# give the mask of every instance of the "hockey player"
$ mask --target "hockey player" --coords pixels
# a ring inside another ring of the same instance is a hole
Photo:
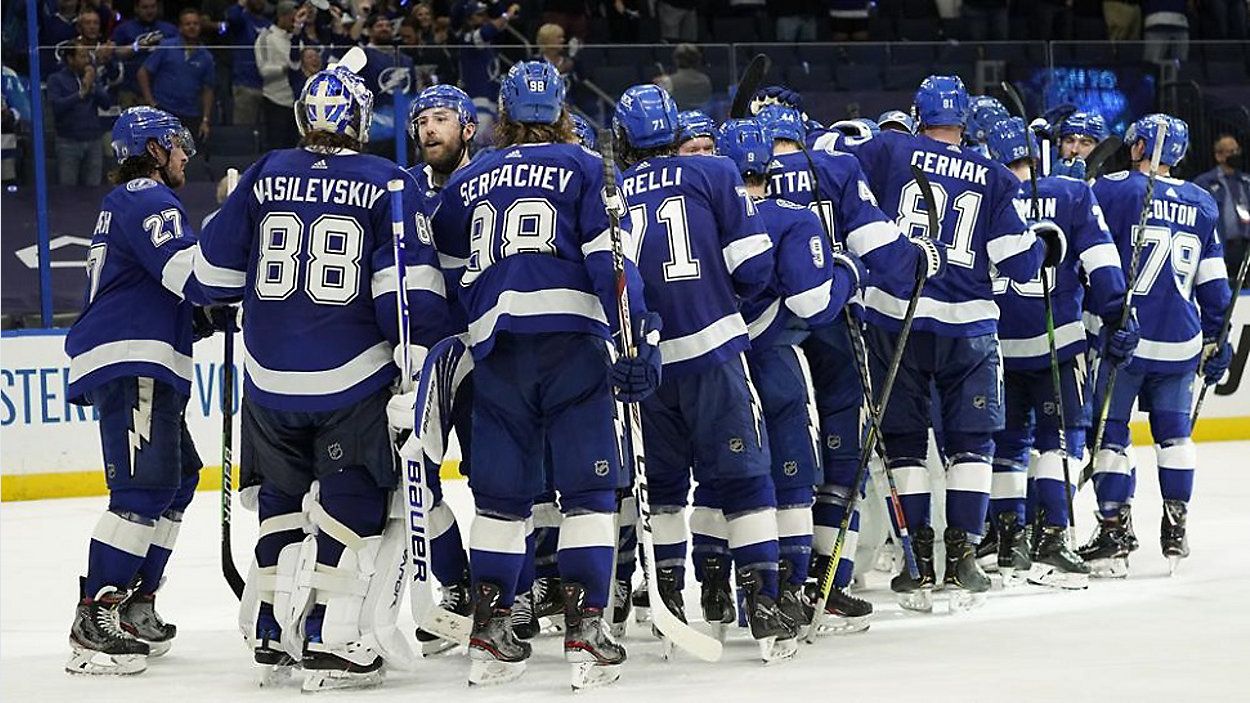
[[[940,250],[931,240],[919,239],[909,242],[878,206],[857,159],[849,154],[820,149],[805,155],[803,146],[807,135],[801,115],[792,108],[775,105],[765,107],[757,117],[773,144],[773,157],[769,165],[770,193],[812,209],[837,243],[865,262],[871,279],[902,297],[910,294],[920,265],[932,266],[926,273],[934,276],[940,266]],[[856,358],[845,316],[838,316],[827,324],[816,327],[802,345],[811,368],[820,423],[823,475],[819,482],[813,515],[816,576],[825,572],[852,489],[859,458],[864,391]],[[847,589],[852,581],[859,520],[856,510],[835,574],[834,589],[829,595],[827,610],[833,618],[832,632],[853,632],[865,629],[873,605],[850,594]]]
[[[1082,179],[1086,177],[1085,161],[1096,146],[1108,136],[1105,121],[1098,113],[1077,111],[1066,117],[1058,126],[1057,160],[1052,167],[1052,175],[1061,175]]]
[[[624,262],[639,354],[611,362],[606,347],[611,331],[618,328],[611,231],[602,200],[603,166],[600,157],[577,144],[564,100],[565,84],[551,64],[521,61],[502,80],[496,150],[484,153],[451,178],[432,223],[439,250],[466,263],[458,273],[460,290],[469,318],[469,339],[475,362],[473,456],[490,471],[474,471],[469,478],[478,512],[470,533],[470,558],[473,581],[473,631],[470,641],[470,684],[510,681],[521,674],[531,646],[515,638],[509,616],[525,554],[526,523],[534,496],[543,491],[544,446],[550,445],[552,474],[563,514],[558,559],[565,613],[565,656],[574,666],[575,685],[588,686],[615,681],[627,653],[610,635],[603,614],[611,582],[617,479],[621,459],[614,419],[613,386],[621,399],[635,403],[659,384],[658,316],[647,312],[633,259]]]
[[[716,151],[716,124],[709,116],[699,110],[691,110],[678,113],[679,133],[678,155],[714,155]]]
[[[305,691],[373,685],[381,681],[384,660],[409,657],[394,629],[408,531],[403,519],[389,519],[390,495],[398,480],[386,410],[398,372],[392,357],[401,338],[397,322],[397,265],[406,267],[406,299],[411,312],[414,361],[447,331],[444,286],[433,248],[414,231],[418,206],[414,188],[388,194],[388,183],[408,178],[393,162],[361,153],[372,118],[372,96],[360,78],[343,65],[335,65],[309,78],[294,108],[302,147],[264,154],[244,175],[204,233],[196,272],[215,299],[243,301],[246,352],[242,426],[242,465],[261,475],[257,499],[260,533],[239,619],[260,666],[282,668],[297,658],[306,673]],[[404,260],[397,262],[392,239],[391,200],[402,196]]]
[[[1137,170],[1110,174],[1095,181],[1093,189],[1103,208],[1123,266],[1129,268],[1138,240],[1142,243],[1135,284],[1129,294],[1141,326],[1141,342],[1130,364],[1119,371],[1111,395],[1102,445],[1096,449],[1094,477],[1100,524],[1089,542],[1078,551],[1097,575],[1126,577],[1129,546],[1125,534],[1130,486],[1129,463],[1124,451],[1131,443],[1127,421],[1135,402],[1148,413],[1155,446],[1164,511],[1160,529],[1160,545],[1172,568],[1189,553],[1185,524],[1197,455],[1191,436],[1190,417],[1194,373],[1200,373],[1208,384],[1218,382],[1231,363],[1231,345],[1216,346],[1215,341],[1231,299],[1221,244],[1214,230],[1219,211],[1209,193],[1194,184],[1170,177],[1171,169],[1184,157],[1188,144],[1188,128],[1183,120],[1155,113],[1137,120],[1125,134]],[[1159,169],[1144,228],[1138,227],[1151,168]],[[1152,164],[1160,124],[1165,125],[1160,163]],[[1100,407],[1108,372],[1101,368],[1095,407]]]
[[[941,276],[928,280],[922,289],[911,335],[882,425],[886,455],[897,482],[920,570],[919,581],[903,571],[890,584],[907,606],[929,611],[934,580],[933,532],[929,524],[929,488],[925,460],[931,411],[930,386],[934,385],[941,410],[943,451],[947,461],[945,585],[956,590],[949,605],[959,609],[991,586],[975,559],[975,544],[980,541],[989,497],[994,433],[1002,428],[1003,418],[997,326],[999,314],[992,297],[990,267],[1014,282],[1026,283],[1037,275],[1040,264],[1055,265],[1064,259],[1064,237],[1060,229],[1045,220],[1026,227],[1013,206],[1020,182],[1003,167],[961,145],[970,103],[961,79],[951,76],[930,76],[922,82],[913,100],[919,134],[884,133],[854,150],[882,207],[909,234],[934,238],[946,248],[946,268]],[[882,381],[892,358],[908,301],[870,282],[865,294],[868,324],[866,333],[873,378]],[[941,231],[932,233],[920,186],[911,174],[911,164],[927,172],[932,187]]]
[[[177,631],[156,613],[155,600],[185,512],[194,494],[202,463],[185,425],[184,412],[191,392],[193,324],[193,305],[208,302],[191,268],[198,251],[195,233],[174,191],[185,183],[184,168],[196,150],[191,136],[175,117],[154,108],[136,107],[121,113],[112,130],[113,149],[120,166],[111,178],[116,187],[103,199],[87,261],[88,282],[82,311],[66,338],[66,352],[70,358],[69,402],[96,406],[109,496],[108,509],[100,519],[90,541],[87,576],[80,578],[80,598],[69,638],[73,653],[65,667],[69,673],[134,675],[147,669],[147,657],[166,653]]]
[[[660,86],[642,85],[628,89],[617,104],[613,125],[621,162],[626,168],[621,191],[630,209],[639,248],[638,259],[649,304],[664,316],[665,326],[660,344],[665,378],[657,393],[643,403],[642,412],[659,588],[665,604],[682,618],[687,535],[684,512],[693,468],[695,481],[712,489],[707,504],[720,506],[726,519],[725,534],[748,605],[748,622],[766,660],[792,656],[797,649],[795,625],[778,609],[778,534],[775,491],[770,475],[768,444],[742,353],[749,347],[747,327],[738,310],[740,301],[757,295],[773,277],[773,245],[732,161],[708,156],[676,156],[679,134],[678,114],[672,98]]]
[[[579,115],[572,114],[571,117],[578,142],[584,147],[592,151],[596,151],[597,143],[597,136],[593,128],[588,121]]]
[[[1084,587],[1089,569],[1066,545],[1065,534],[1068,522],[1067,490],[1075,496],[1075,484],[1065,490],[1058,417],[1047,337],[1041,275],[1023,284],[1000,276],[994,280],[995,300],[1000,310],[999,336],[1004,366],[1004,428],[996,433],[990,513],[991,527],[997,537],[997,566],[1007,582],[1015,569],[1029,569],[1031,556],[1025,542],[1026,492],[1035,496],[1036,523],[1033,571],[1027,575],[1035,583],[1072,588]],[[1037,179],[1037,212],[1031,212],[1030,160],[1038,153],[1025,140],[1034,138],[1021,118],[1015,117],[999,121],[986,136],[990,157],[1008,167],[1022,183],[1016,201],[1017,210],[1031,220],[1050,219],[1068,235],[1069,251],[1052,275],[1053,324],[1065,416],[1066,447],[1074,467],[1079,467],[1088,419],[1083,416],[1080,386],[1084,379],[1077,362],[1084,354],[1086,341],[1081,318],[1085,279],[1089,286],[1088,307],[1108,323],[1105,329],[1114,330],[1105,355],[1111,363],[1125,364],[1137,344],[1136,320],[1117,330],[1124,303],[1125,283],[1118,257],[1097,202],[1087,184],[1075,178],[1051,177]],[[1035,469],[1029,472],[1030,449],[1040,453]]]
[[[970,98],[968,122],[964,135],[964,144],[983,156],[988,156],[987,142],[990,131],[996,123],[1010,116],[1005,107],[997,99],[987,95],[980,95]]]
[[[807,579],[812,550],[812,520],[813,486],[822,481],[818,449],[819,429],[808,363],[799,345],[808,335],[811,328],[829,326],[858,289],[863,268],[853,255],[829,250],[828,236],[819,218],[810,209],[781,198],[765,199],[768,183],[768,165],[772,158],[772,140],[755,120],[730,120],[718,130],[717,151],[735,162],[773,243],[777,267],[766,289],[745,302],[742,308],[752,346],[747,353],[748,366],[758,389],[769,440],[772,478],[776,489],[780,552],[781,610],[801,627],[811,623],[811,608],[803,600],[802,589]],[[705,620],[716,621],[707,611],[708,597],[705,583]]]
[[[906,112],[899,110],[892,110],[883,113],[878,117],[877,122],[881,130],[899,131],[910,134],[914,133],[915,123],[913,118]]]

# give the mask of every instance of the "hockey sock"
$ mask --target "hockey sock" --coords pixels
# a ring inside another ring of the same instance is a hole
[[[836,545],[837,536],[846,508],[848,488],[837,486],[826,485],[819,487],[812,513],[814,522],[812,548],[818,554],[825,557],[830,557]],[[845,538],[835,576],[835,586],[842,587],[850,583],[853,572],[855,550],[857,546],[859,517],[858,510],[852,514],[849,530]]]
[[[148,595],[154,593],[159,587],[180,530],[183,515],[191,501],[199,481],[199,472],[183,476],[181,484],[174,496],[170,506],[164,511],[156,522],[151,544],[145,558],[138,571],[140,582],[139,592]]]
[[[684,575],[689,535],[683,506],[663,505],[665,506],[653,506],[651,520],[657,569],[671,568],[675,570],[678,588],[684,587]]]
[[[616,580],[631,584],[637,563],[637,525],[639,517],[637,503],[634,495],[627,495],[620,499],[617,517],[618,531],[617,535],[616,566]]]
[[[708,559],[720,564],[724,573],[730,573],[730,564],[731,560],[728,537],[728,522],[719,508],[697,505],[692,510],[690,521],[693,566],[695,579],[702,584],[704,580],[704,570]],[[696,491],[696,501],[700,498]]]
[[[533,524],[534,520],[532,516],[524,521],[525,540],[525,553],[515,587],[515,593],[520,594],[528,593],[532,588],[536,578],[536,559],[537,535]]]
[[[461,534],[454,514],[446,502],[438,502],[429,512],[428,521],[431,538],[429,543],[431,569],[440,583],[449,585],[460,581],[468,570],[468,560],[464,548]]]
[[[517,585],[526,557],[526,520],[517,516],[486,513],[480,506],[470,529],[470,569],[474,583],[488,582],[500,587],[499,607],[510,608],[514,601]]]
[[[793,565],[788,580],[792,584],[803,584],[808,576],[811,558],[813,541],[813,513],[809,503],[780,507],[777,511],[777,517],[779,540],[779,555],[781,559],[787,560]]]
[[[549,578],[558,576],[557,551],[560,538],[561,524],[561,514],[554,500],[554,495],[549,495],[535,501],[533,509],[534,569],[536,578]]]
[[[1126,451],[1130,438],[1128,426],[1124,421],[1108,420],[1105,428],[1103,445],[1095,455],[1093,479],[1100,513],[1103,517],[1115,517],[1120,506],[1127,503],[1132,493],[1132,481],[1130,464]]]
[[[155,488],[124,488],[111,491],[108,510],[101,517],[93,533],[89,548],[86,593],[93,596],[105,585],[112,585],[123,591],[131,586],[149,552],[159,518],[173,501],[175,490]]]
[[[1161,497],[1165,500],[1177,500],[1188,502],[1192,494],[1194,479],[1194,468],[1196,464],[1196,447],[1190,438],[1185,438],[1166,440],[1156,445],[1156,450]]]
[[[947,431],[946,435],[947,445],[947,454],[950,458],[946,474],[946,487],[947,525],[966,532],[970,543],[978,544],[984,530],[984,518],[988,505],[992,483],[992,471],[990,459],[994,452],[993,438],[990,434]],[[1022,481],[1019,488],[1025,488]]]
[[[603,608],[607,606],[613,563],[613,550],[616,540],[613,512],[570,513],[565,515],[559,531],[558,554],[559,575],[562,581],[580,584],[585,588],[585,606],[592,608]]]
[[[1008,512],[1016,514],[1021,522],[1025,519],[1025,507],[1028,485],[1028,468],[1026,464],[1008,458],[994,457],[992,466],[991,488],[989,506],[990,518]]]

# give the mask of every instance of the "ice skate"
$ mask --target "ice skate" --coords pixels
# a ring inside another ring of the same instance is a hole
[[[384,678],[383,659],[372,649],[360,642],[354,642],[331,649],[325,648],[320,642],[310,641],[307,645],[300,665],[306,674],[301,689],[307,693],[332,690],[373,688],[381,684]]]
[[[1124,504],[1119,507],[1118,514],[1121,524],[1124,528],[1125,534],[1125,541],[1130,554],[1138,549],[1140,545],[1138,538],[1135,534],[1132,519],[1132,509],[1130,504]]]
[[[508,608],[499,606],[500,590],[496,584],[481,582],[474,587],[472,605],[473,629],[469,644],[470,670],[468,682],[470,686],[479,685],[496,685],[516,680],[524,673],[526,661],[531,655],[531,644],[518,640],[512,629],[511,614]]]
[[[273,687],[281,685],[290,678],[293,670],[298,663],[281,646],[281,629],[274,616],[272,604],[261,602],[256,629],[256,640],[258,644],[252,649],[257,672],[257,682],[260,687]]]
[[[789,560],[780,560],[779,565],[780,597],[777,605],[785,615],[801,629],[810,625],[814,614],[814,607],[805,596],[803,584],[796,584],[789,582],[793,567]]]
[[[1015,585],[1027,575],[1032,565],[1026,533],[1015,512],[1003,512],[996,517],[995,542],[996,540],[995,566],[1002,579],[1003,587],[1009,587]],[[980,548],[977,548],[977,564],[981,565]]]
[[[646,579],[644,574],[644,582],[634,589],[630,597],[633,608],[635,622],[640,623],[645,623],[651,621],[650,602]]]
[[[951,527],[947,527],[943,538],[946,545],[946,566],[944,578],[944,588],[948,593],[948,609],[951,614],[969,611],[981,606],[984,602],[985,594],[991,587],[991,581],[977,563],[975,555],[975,547],[968,542],[966,531]]]
[[[561,588],[564,607],[564,659],[573,665],[571,683],[573,690],[577,691],[611,684],[619,679],[622,664],[626,658],[626,650],[612,638],[601,608],[589,608],[584,605],[584,587],[575,583],[562,583]],[[628,594],[628,583],[624,589]]]
[[[1090,568],[1066,543],[1066,528],[1058,526],[1043,526],[1040,531],[1032,565],[1027,578],[1028,582],[1037,585],[1048,586],[1070,590],[1080,590],[1088,587]]]
[[[146,669],[149,646],[135,638],[121,627],[119,612],[127,595],[111,586],[105,586],[92,598],[82,596],[77,607],[69,638],[72,654],[65,668],[68,673],[99,675],[131,675],[141,673]],[[85,579],[80,579],[80,595],[85,585]]]
[[[703,560],[703,576],[700,603],[704,620],[710,626],[712,635],[723,643],[728,629],[737,619],[734,603],[734,596],[730,583],[730,576],[726,567],[726,560],[706,556]]]
[[[920,575],[918,580],[912,579],[905,566],[890,582],[891,591],[896,592],[900,606],[906,609],[921,612],[931,612],[933,608],[933,590],[936,579],[933,558],[934,534],[932,527],[928,525],[921,525],[916,529],[912,539],[916,562]]]
[[[868,630],[870,626],[870,617],[873,612],[873,605],[867,601],[851,595],[847,590],[834,587],[830,592],[824,608],[825,617],[820,620],[816,634],[820,636],[852,634]],[[817,591],[810,595],[815,607],[819,607],[819,603],[813,602],[820,597]]]
[[[513,629],[517,637],[524,640],[531,639],[546,629],[559,630],[563,623],[552,619],[562,612],[563,606],[561,601],[560,580],[556,577],[543,577],[535,579],[529,594],[518,594],[512,620]]]
[[[987,520],[985,524],[985,535],[982,541],[976,548],[976,557],[979,565],[988,573],[994,573],[998,571],[999,535],[996,520]]]
[[[657,574],[657,587],[662,603],[661,607],[667,607],[681,622],[687,622],[686,616],[684,612],[684,599],[677,578],[677,570],[672,567],[660,568]],[[673,650],[673,644],[653,625],[652,629],[653,635],[662,640],[661,657],[666,660],[672,657]]]
[[[439,609],[467,617],[471,614],[470,584],[466,573],[465,579],[443,587]],[[421,648],[421,654],[426,657],[435,655],[456,647],[457,642],[443,638],[431,632],[418,628],[415,634],[417,640]]]
[[[611,628],[611,633],[614,638],[623,638],[626,632],[626,628],[632,608],[630,582],[622,580],[616,580],[614,588],[613,606]]]
[[[796,654],[798,648],[797,627],[779,609],[775,600],[761,592],[763,585],[756,570],[741,569],[737,572],[739,586],[744,594],[748,622],[752,636],[758,643],[762,660],[767,664],[791,658]]]
[[[877,552],[874,564],[874,570],[885,573],[894,573],[899,566],[904,563],[904,559],[901,546],[896,543],[893,536],[889,536]]]
[[[119,622],[122,628],[133,637],[149,645],[149,657],[159,657],[168,652],[177,633],[176,625],[165,623],[155,609],[155,593],[144,594],[134,590],[122,605],[119,611]]]
[[[1093,576],[1101,578],[1125,578],[1128,574],[1128,556],[1131,550],[1128,545],[1125,528],[1121,520],[1121,513],[1111,517],[1098,516],[1099,524],[1088,543],[1078,549],[1076,553],[1086,562]]]
[[[1164,500],[1160,531],[1160,541],[1163,554],[1169,562],[1169,574],[1174,576],[1181,560],[1189,556],[1190,552],[1186,531],[1187,506],[1185,502],[1178,500]]]

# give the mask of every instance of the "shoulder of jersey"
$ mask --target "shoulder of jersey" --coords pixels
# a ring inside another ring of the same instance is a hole
[[[127,182],[124,187],[129,192],[135,193],[154,188],[160,185],[158,182],[150,178],[138,178]]]

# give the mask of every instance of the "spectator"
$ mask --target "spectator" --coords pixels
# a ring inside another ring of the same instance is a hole
[[[775,16],[775,33],[777,41],[786,43],[813,42],[817,37],[817,20],[814,11],[815,4],[807,0],[778,0],[769,4]]]
[[[403,21],[399,30],[400,43],[404,51],[413,62],[418,82],[416,90],[438,83],[456,83],[456,58],[446,44],[449,37],[449,20],[445,17],[435,19],[427,5],[417,5],[412,15]],[[423,28],[427,19],[429,24],[428,29]]]
[[[23,80],[17,73],[7,66],[1,66],[0,71],[0,181],[7,183],[16,180],[18,159],[17,136],[20,124],[30,120],[30,103],[27,89]]]
[[[79,0],[56,0],[56,12],[44,18],[40,23],[39,42],[42,47],[56,47],[74,39],[79,33],[76,24]],[[60,68],[57,61],[55,49],[41,49],[41,78],[45,79]]]
[[[101,35],[105,37],[111,36],[111,32],[115,29],[119,15],[114,9],[110,0],[81,0],[79,12],[79,18],[80,24],[84,15],[93,15],[99,20],[98,25]],[[79,30],[81,34],[81,24]]]
[[[865,0],[830,0],[829,7],[829,14],[831,21],[832,37],[835,42],[852,41],[867,41],[869,37],[868,30],[868,20],[872,3]]]
[[[114,31],[112,37],[117,57],[122,63],[122,82],[118,87],[117,102],[122,110],[139,104],[141,96],[137,75],[148,53],[164,39],[172,39],[178,35],[178,30],[171,24],[159,19],[160,7],[158,0],[135,0],[135,18],[119,24]]]
[[[495,44],[511,21],[518,20],[521,9],[519,3],[512,3],[504,12],[502,2],[491,6],[476,0],[469,0],[456,7],[466,17],[464,26],[457,40],[464,46],[459,50],[461,86],[470,97],[496,100],[498,95],[498,84],[496,76],[503,72],[498,69]]]
[[[673,51],[673,60],[677,70],[663,77],[657,82],[668,91],[676,103],[679,111],[701,109],[712,97],[712,86],[710,77],[701,70],[702,58],[700,50],[694,44],[678,44]]]
[[[1106,0],[1102,2],[1104,18],[1108,31],[1108,38],[1112,41],[1137,41],[1141,39],[1142,20],[1140,0]]]
[[[178,117],[192,134],[204,142],[209,138],[214,95],[215,67],[213,58],[200,42],[201,19],[197,10],[187,7],[179,15],[179,36],[162,42],[138,71],[137,81],[145,103],[158,107]]]
[[[1195,183],[1207,189],[1216,201],[1220,216],[1217,222],[1217,231],[1223,243],[1225,260],[1230,280],[1234,280],[1239,271],[1240,264],[1250,246],[1250,176],[1243,170],[1243,157],[1241,147],[1236,138],[1228,134],[1221,134],[1214,144],[1214,156],[1217,166],[1194,179]]]
[[[98,113],[101,108],[107,108],[111,100],[102,82],[97,80],[96,67],[92,65],[88,47],[76,44],[66,53],[66,66],[50,77],[47,83],[48,99],[54,115],[56,133],[56,158],[60,185],[100,186],[103,173],[103,152],[100,145],[100,138],[104,131]]]
[[[432,36],[434,28],[434,14],[429,4],[425,3],[417,3],[413,7],[410,13],[410,18],[413,22],[413,26],[421,40],[421,43],[429,42]]]
[[[266,0],[239,0],[236,4],[227,8],[225,14],[225,44],[234,47],[231,51],[232,60],[231,70],[233,109],[233,124],[250,125],[258,124],[263,98],[262,89],[263,81],[258,69],[255,48],[260,32],[272,24],[264,15]]]
[[[1147,42],[1142,56],[1148,61],[1159,62],[1173,60],[1188,60],[1189,25],[1186,13],[1188,0],[1143,0],[1142,6],[1143,24],[1143,39]]]
[[[290,72],[298,69],[298,64],[291,60],[292,33],[297,23],[302,26],[309,18],[313,8],[309,4],[297,10],[294,0],[282,0],[276,7],[274,23],[260,31],[254,49],[254,60],[263,81],[262,93],[263,97],[262,108],[265,140],[264,149],[270,150],[294,147],[299,139],[293,118],[294,95],[289,77]]]
[[[589,31],[589,12],[586,0],[546,0],[544,4],[541,19],[544,25],[553,24],[560,26],[567,34],[584,41]]]
[[[657,0],[656,9],[661,39],[666,42],[693,42],[698,41],[698,31],[699,19],[698,14],[699,0]]]
[[[641,21],[643,0],[611,0],[606,3],[606,18],[608,38],[609,43],[637,43],[640,38]]]
[[[960,17],[965,28],[969,41],[1006,41],[1009,37],[1008,0],[963,0]]]
[[[304,46],[299,53],[300,60],[298,69],[289,72],[289,81],[296,100],[302,92],[304,86],[308,79],[323,69],[324,63],[321,51],[318,47]]]
[[[403,124],[406,115],[395,114],[396,95],[411,93],[414,74],[412,60],[395,47],[391,22],[380,13],[374,13],[366,23],[368,42],[364,48],[368,63],[359,71],[361,77],[374,96],[374,120],[370,129],[370,139],[375,145],[393,138],[393,127]]]
[[[565,30],[561,25],[552,23],[543,25],[538,29],[535,40],[538,47],[538,58],[546,61],[554,66],[563,77],[573,73],[575,66],[575,61],[566,55]]]
[[[96,67],[98,80],[102,80],[110,90],[118,86],[123,77],[120,65],[114,58],[114,42],[104,40],[100,22],[100,14],[93,11],[79,13],[77,20],[79,35],[76,40],[79,45],[87,47],[90,51],[91,62]]]

